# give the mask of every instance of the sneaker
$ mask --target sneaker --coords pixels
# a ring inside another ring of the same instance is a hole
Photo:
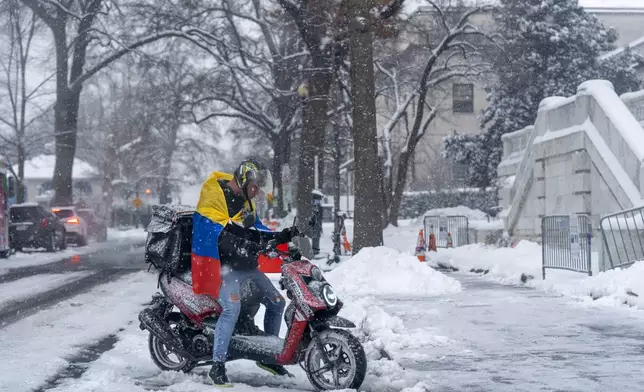
[[[209,372],[209,376],[213,382],[216,387],[221,388],[231,388],[234,386],[229,381],[226,375],[225,363],[221,362],[214,362]]]
[[[288,375],[290,377],[294,377],[291,373],[287,371],[285,367],[281,365],[271,364],[265,364],[260,362],[256,362],[256,365],[262,369],[274,375],[284,376]]]

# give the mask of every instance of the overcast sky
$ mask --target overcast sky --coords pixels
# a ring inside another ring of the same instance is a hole
[[[580,0],[580,5],[587,7],[599,7],[622,8],[644,8],[644,0]]]
[[[644,0],[579,0],[580,4],[585,7],[619,8],[640,8],[644,9]],[[405,4],[406,11],[412,10],[421,5],[428,5],[424,0],[407,0]],[[473,3],[477,4],[494,3],[494,0],[469,0]]]

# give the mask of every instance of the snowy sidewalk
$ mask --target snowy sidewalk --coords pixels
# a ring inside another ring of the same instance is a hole
[[[425,323],[428,333],[449,336],[451,344],[433,347],[426,357],[401,362],[402,366],[426,372],[431,378],[432,391],[566,391],[570,392],[605,391],[638,391],[644,383],[642,341],[644,337],[644,316],[639,312],[626,312],[621,309],[588,308],[567,298],[521,286],[508,286],[464,274],[449,274],[460,279],[463,286],[462,293],[450,295],[448,299],[429,299],[421,303],[393,301],[387,309],[400,315],[409,327]],[[434,316],[419,318],[419,312],[425,312]]]

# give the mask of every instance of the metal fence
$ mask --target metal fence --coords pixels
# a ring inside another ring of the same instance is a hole
[[[547,268],[567,270],[586,273],[592,277],[591,258],[591,248],[592,226],[588,215],[574,215],[556,215],[546,216],[542,218],[542,269],[543,279],[545,279]]]
[[[433,233],[436,239],[436,247],[440,248],[457,247],[469,244],[469,222],[467,217],[463,216],[425,216],[423,221],[424,225],[425,239],[427,244],[429,244],[429,236]]]
[[[611,269],[627,266],[644,259],[644,206],[643,206],[604,216],[600,222],[600,227],[604,243],[604,252],[608,259]]]

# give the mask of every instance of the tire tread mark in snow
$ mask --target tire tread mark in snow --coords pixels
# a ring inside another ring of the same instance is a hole
[[[113,333],[102,338],[93,344],[82,347],[77,353],[72,356],[67,358],[69,364],[60,370],[54,375],[46,380],[43,385],[33,390],[33,392],[43,392],[58,387],[65,379],[79,379],[85,372],[91,363],[95,361],[104,353],[113,349],[118,340],[118,336]]]
[[[72,265],[62,267],[61,264],[67,261],[69,257],[67,258],[43,265],[26,267],[21,267],[12,269],[7,273],[3,275],[0,275],[0,284],[8,283],[33,276],[44,274],[59,273],[87,270],[90,268],[81,267]]]
[[[81,278],[58,287],[39,294],[22,301],[12,303],[6,307],[0,309],[0,329],[5,327],[57,303],[87,291],[94,287],[108,282],[114,279],[137,271],[118,269],[105,269],[91,275]]]
[[[70,264],[69,261],[75,255],[69,255],[45,264],[13,268],[9,268],[7,272],[0,275],[0,284],[12,282],[17,280],[36,275],[51,273],[56,273],[74,271],[94,269],[94,266],[83,264]],[[109,254],[120,251],[126,251],[134,246],[139,246],[136,244],[129,244],[126,246],[117,247],[108,249],[103,249],[92,252],[77,255],[84,259],[88,259],[97,258],[105,254]]]

